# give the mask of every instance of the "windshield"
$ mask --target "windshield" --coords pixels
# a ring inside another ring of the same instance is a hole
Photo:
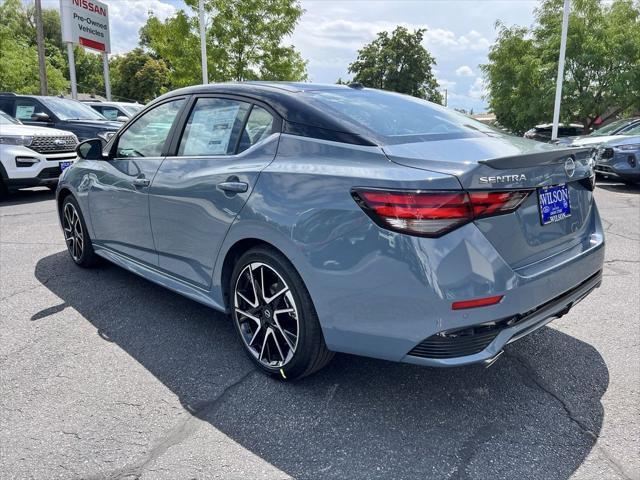
[[[337,117],[365,128],[377,135],[382,136],[391,143],[400,143],[436,139],[458,138],[466,136],[476,136],[480,134],[504,134],[497,130],[462,114],[421,99],[401,94],[376,90],[364,90],[338,90],[311,91],[306,93],[311,99],[310,103],[329,111]]]
[[[141,110],[142,110],[143,106],[141,105],[129,104],[125,104],[127,105],[122,105],[122,108],[128,113],[132,116]]]
[[[628,122],[629,121],[625,119],[621,119],[623,120],[618,120],[610,123],[593,132],[589,136],[595,137],[602,136],[613,135],[616,130]]]
[[[2,111],[0,111],[0,125],[9,125],[20,124],[20,122]]]
[[[61,120],[106,120],[106,118],[90,107],[80,102],[74,100],[55,97],[43,97],[39,99]]]

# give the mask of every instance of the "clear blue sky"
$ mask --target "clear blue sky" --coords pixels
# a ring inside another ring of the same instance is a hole
[[[486,102],[482,100],[483,87],[478,65],[486,62],[488,50],[495,39],[495,21],[500,20],[508,24],[529,25],[533,22],[533,11],[540,2],[529,0],[417,0],[413,1],[317,0],[301,0],[305,12],[289,42],[295,45],[308,62],[308,70],[311,82],[334,83],[339,77],[348,78],[347,66],[355,59],[358,49],[372,40],[378,31],[391,30],[398,24],[411,28],[428,28],[424,45],[437,58],[436,75],[442,87],[448,90],[449,106],[470,109],[479,112],[486,110]],[[102,0],[109,5],[112,49],[113,53],[124,53],[137,45],[139,28],[145,23],[149,10],[162,19],[172,15],[179,8],[186,8],[181,0]],[[59,0],[44,0],[44,7],[58,8]]]

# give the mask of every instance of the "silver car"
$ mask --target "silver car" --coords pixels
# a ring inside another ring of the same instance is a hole
[[[249,358],[266,373],[289,379],[304,377],[327,365],[335,351],[429,366],[456,366],[496,360],[505,346],[563,315],[601,283],[604,249],[603,230],[593,196],[594,178],[589,149],[565,149],[508,135],[446,108],[412,97],[355,86],[286,83],[245,83],[195,86],[171,92],[151,103],[108,142],[96,139],[78,146],[79,160],[62,174],[56,197],[64,236],[72,261],[83,267],[93,266],[100,257],[217,310],[228,313]]]

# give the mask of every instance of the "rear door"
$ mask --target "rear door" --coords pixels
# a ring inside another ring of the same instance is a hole
[[[95,243],[141,262],[156,266],[158,262],[149,219],[149,204],[148,195],[149,187],[163,159],[169,143],[172,127],[186,101],[186,98],[176,98],[165,102],[147,111],[118,135],[114,145],[113,156],[110,160],[97,162],[89,189],[90,212],[93,226]]]
[[[247,200],[260,173],[275,157],[281,124],[279,117],[265,105],[232,96],[201,96],[193,99],[185,116],[181,134],[175,136],[170,156],[165,159],[155,177],[150,190],[150,211],[153,234],[159,257],[159,267],[172,275],[202,288],[208,288],[211,282],[214,263],[220,246],[231,224]]]

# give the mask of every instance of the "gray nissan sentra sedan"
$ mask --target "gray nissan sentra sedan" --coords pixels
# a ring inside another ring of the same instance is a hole
[[[603,230],[593,196],[594,178],[589,149],[566,149],[510,136],[440,106],[416,98],[362,87],[289,83],[246,83],[195,86],[171,92],[151,103],[107,142],[92,139],[78,146],[79,161],[62,173],[57,192],[60,219],[71,259],[82,267],[92,266],[99,256],[170,289],[230,315],[247,356],[264,372],[290,379],[309,375],[327,364],[335,351],[430,366],[455,366],[496,360],[505,346],[561,316],[600,284],[604,250]]]

